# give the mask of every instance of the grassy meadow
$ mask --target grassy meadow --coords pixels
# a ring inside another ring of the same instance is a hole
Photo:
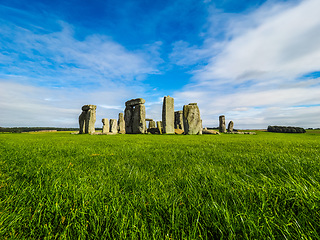
[[[316,239],[320,238],[320,132],[310,131],[304,134],[290,134],[259,132],[255,135],[233,135],[227,134],[194,136],[172,135],[73,135],[68,132],[14,134],[0,134],[0,239]]]

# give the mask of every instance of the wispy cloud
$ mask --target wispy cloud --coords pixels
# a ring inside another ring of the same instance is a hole
[[[142,49],[138,49],[134,51],[130,51],[114,41],[110,37],[103,35],[90,35],[80,40],[76,38],[76,33],[72,26],[64,22],[58,21],[53,28],[56,29],[58,24],[61,30],[55,31],[48,29],[44,31],[39,31],[40,26],[37,30],[22,27],[10,22],[2,20],[0,23],[0,48],[2,53],[0,56],[0,63],[4,63],[2,74],[2,78],[6,78],[10,74],[10,78],[22,76],[29,79],[30,82],[41,84],[50,84],[53,86],[66,86],[81,87],[86,84],[93,85],[108,86],[111,84],[127,84],[133,81],[141,81],[149,74],[160,74],[157,65],[161,60],[157,55],[157,48],[152,45],[146,46]]]
[[[216,42],[210,36],[214,35],[209,33],[208,37],[203,46],[190,47],[185,44],[176,43],[175,48],[185,46],[186,52],[180,58],[175,58],[177,64],[184,65],[193,64],[193,56],[207,62],[205,66],[200,66],[194,72],[193,83],[186,86],[183,92],[178,92],[174,95],[180,99],[187,99],[198,102],[202,109],[202,114],[205,124],[212,124],[217,123],[219,114],[225,114],[235,118],[240,126],[265,127],[269,124],[294,124],[304,126],[319,126],[319,120],[315,121],[315,117],[319,112],[320,78],[307,76],[310,73],[320,71],[320,47],[319,43],[320,37],[320,20],[318,12],[320,8],[320,2],[316,0],[307,0],[288,3],[268,2],[264,5],[250,14],[229,16],[224,41]],[[174,51],[172,56],[176,57],[178,53]],[[310,118],[305,116],[309,114]]]
[[[307,73],[319,70],[320,52],[320,47],[318,43],[320,36],[320,20],[318,16],[318,10],[320,7],[320,2],[316,0],[306,0],[293,7],[291,7],[280,12],[276,11],[274,15],[267,12],[274,13],[273,8],[262,8],[256,13],[251,15],[251,22],[249,27],[242,27],[246,30],[241,33],[231,28],[232,38],[219,54],[210,60],[209,64],[203,70],[198,73],[197,77],[203,80],[218,79],[222,81],[234,80],[238,82],[252,80],[256,81],[269,79],[280,78],[286,80],[299,77]],[[258,25],[252,27],[252,22]],[[240,25],[230,25],[233,27]]]
[[[6,9],[21,15],[27,21],[23,24],[19,18],[17,23],[0,17],[0,64],[1,68],[0,77],[0,94],[1,126],[65,126],[74,127],[78,125],[77,119],[81,111],[81,106],[87,104],[97,104],[97,126],[99,126],[99,118],[117,118],[118,113],[124,110],[124,102],[128,99],[146,95],[150,86],[144,84],[144,79],[151,74],[159,74],[158,66],[162,61],[159,55],[159,49],[161,42],[142,46],[135,50],[129,50],[106,35],[92,34],[81,38],[77,35],[76,28],[68,23],[57,20],[49,15],[46,24],[47,28],[42,27],[40,23],[34,26],[34,19],[22,10]]]
[[[107,90],[102,89],[98,89],[94,91],[86,91],[86,89],[66,88],[61,88],[51,89],[44,87],[40,87],[23,84],[1,81],[0,96],[1,122],[1,126],[45,126],[68,127],[78,127],[78,117],[81,112],[81,107],[86,104],[92,104],[97,105],[97,120],[96,125],[99,127],[100,119],[105,118],[117,118],[119,112],[123,112],[125,107],[124,103],[128,96],[132,96],[136,93],[135,89],[120,88]]]

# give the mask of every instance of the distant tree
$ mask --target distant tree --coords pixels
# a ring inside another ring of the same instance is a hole
[[[282,126],[268,126],[267,131],[270,132],[288,133],[304,133],[307,131],[303,128],[299,127],[294,127],[288,126],[290,127]]]

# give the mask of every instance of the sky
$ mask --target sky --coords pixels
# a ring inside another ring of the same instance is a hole
[[[307,128],[316,128],[320,126],[320,0],[152,0],[54,0],[0,0],[0,127],[77,127],[82,105],[90,104],[97,105],[97,116],[96,127],[102,127],[101,118],[117,119],[119,113],[124,111],[126,100],[143,97],[146,101],[146,117],[161,121],[163,97],[169,95],[175,99],[175,111],[182,110],[184,104],[196,102],[199,107],[204,127],[218,127],[219,115],[225,115],[227,124],[232,119],[235,129],[254,129],[265,128],[269,125],[297,126]]]

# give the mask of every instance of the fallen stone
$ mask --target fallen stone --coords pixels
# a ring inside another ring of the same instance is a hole
[[[180,134],[184,134],[184,131],[181,129],[175,129],[175,134],[182,135]]]
[[[202,132],[202,134],[213,134],[220,135],[220,133],[218,131],[212,130],[203,129]]]

